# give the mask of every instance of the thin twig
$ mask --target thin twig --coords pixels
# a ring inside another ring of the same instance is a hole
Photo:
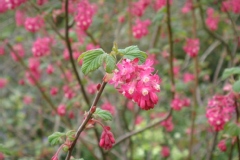
[[[76,133],[74,141],[72,143],[70,148],[69,149],[65,160],[70,160],[71,155],[75,145],[76,145],[76,143],[81,133],[84,129],[86,125],[88,122],[92,117],[93,112],[91,112],[92,108],[97,105],[97,104],[104,89],[107,83],[106,82],[102,82],[101,87],[99,90],[99,91],[96,96],[88,112],[87,111],[87,115],[80,126],[79,127]]]
[[[166,116],[166,117],[163,118],[151,124],[150,124],[143,128],[135,131],[133,131],[122,136],[117,139],[115,144],[112,146],[114,147],[116,146],[125,140],[133,136],[143,132],[157,125],[163,121],[167,120],[171,115],[172,114],[172,110],[171,108],[169,112]]]
[[[31,77],[35,83],[42,96],[52,109],[53,110],[57,113],[57,109],[51,100],[42,89],[42,88],[37,79],[33,76],[31,72],[29,72]],[[6,43],[6,44],[8,47],[17,58],[22,66],[27,72],[29,69],[20,56],[15,51],[9,43]],[[71,123],[65,119],[64,120],[61,116],[61,120],[70,128],[72,128]]]
[[[212,156],[215,149],[215,148],[217,141],[218,132],[216,131],[214,134],[214,139],[211,146],[210,151],[208,151],[208,154],[206,160],[212,160]]]
[[[65,41],[68,49],[69,55],[70,53],[70,58],[73,69],[78,82],[81,88],[81,91],[83,95],[84,99],[89,106],[90,104],[90,103],[85,90],[84,86],[80,77],[80,75],[79,75],[74,62],[73,53],[70,40],[69,37],[69,33],[68,18],[68,0],[66,0],[65,3],[65,20],[66,18],[65,27]]]

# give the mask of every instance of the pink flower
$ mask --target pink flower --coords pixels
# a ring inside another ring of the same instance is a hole
[[[41,74],[39,70],[33,71],[29,70],[31,71],[27,71],[25,74],[25,75],[27,79],[30,84],[35,85],[36,84],[36,80],[37,81],[41,78]]]
[[[160,123],[160,125],[164,127],[167,132],[169,132],[173,131],[174,127],[174,125],[172,121],[172,117],[167,118],[169,119],[163,121],[163,122]],[[166,116],[166,114],[163,115]]]
[[[182,13],[185,14],[191,11],[193,6],[192,1],[190,0],[186,0],[186,1],[183,8],[181,10]]]
[[[0,46],[0,56],[5,54],[4,47],[2,46]]]
[[[100,46],[99,45],[95,45],[91,43],[90,43],[86,46],[86,50],[90,50],[100,48]]]
[[[57,112],[59,116],[65,116],[66,112],[66,106],[62,104],[60,104],[57,109]]]
[[[14,61],[18,61],[20,57],[21,58],[24,57],[25,52],[23,47],[22,44],[17,44],[13,46],[13,50],[16,52],[11,52],[11,56]]]
[[[182,109],[183,107],[187,107],[190,106],[190,100],[187,98],[181,99],[177,97],[176,97],[172,100],[171,105],[171,106],[174,110],[178,111]]]
[[[170,150],[168,146],[162,146],[162,148],[161,153],[162,157],[166,158],[170,156]]]
[[[4,88],[7,84],[8,83],[7,79],[3,78],[0,78],[0,89]]]
[[[50,91],[50,93],[53,97],[54,96],[58,93],[58,88],[56,87],[52,87]]]
[[[222,140],[217,144],[219,145],[217,145],[219,149],[223,152],[225,152],[227,150],[226,141],[227,140]]]
[[[106,126],[103,128],[103,132],[102,132],[99,144],[99,146],[105,149],[106,150],[108,150],[112,148],[112,146],[115,142],[114,136],[113,135],[111,131],[109,130],[112,129],[108,126]]]
[[[53,40],[49,37],[45,37],[43,38],[38,38],[34,43],[32,47],[32,51],[34,56],[36,57],[40,57],[50,54],[51,44],[52,46]]]
[[[49,1],[47,0],[37,0],[37,4],[41,6],[42,5],[43,5]]]
[[[167,1],[169,1],[169,2],[171,5],[173,0],[159,0],[155,0],[155,4],[154,7],[156,11],[157,9],[157,11],[167,5]]]
[[[73,111],[70,111],[68,115],[68,116],[70,119],[74,119],[75,116]]]
[[[40,70],[39,66],[40,68],[40,63],[39,59],[35,58],[29,58],[28,62],[29,60],[28,66],[30,70],[34,72],[35,71],[39,71]]]
[[[23,101],[26,105],[33,103],[32,102],[32,97],[28,96],[24,96]]]
[[[127,106],[127,108],[131,111],[135,110],[134,109],[134,103],[132,101],[128,101]]]
[[[50,159],[53,160],[58,160],[58,155],[57,154],[55,155]]]
[[[142,21],[140,20],[136,20],[136,22],[134,26],[132,28],[133,36],[137,39],[139,39],[147,35],[148,33],[148,27],[151,23],[151,21],[149,20]]]
[[[119,16],[118,18],[118,22],[121,23],[123,23],[125,21],[125,17],[123,16]]]
[[[183,48],[186,53],[191,57],[196,57],[199,51],[200,46],[199,48],[200,42],[199,44],[199,39],[187,39],[187,41],[184,47]]]
[[[23,26],[25,21],[25,12],[20,10],[17,10],[15,14],[15,19],[17,27],[18,26]]]
[[[95,94],[97,90],[97,84],[91,83],[87,86],[87,92],[90,94]]]
[[[234,98],[232,94],[229,94],[224,96],[220,95],[216,95],[211,99],[208,102],[208,106],[206,112],[206,116],[208,120],[208,123],[213,127],[215,131],[218,131],[223,130],[224,126],[226,122],[230,121],[231,118],[233,113],[235,112],[235,107]]]
[[[228,91],[228,92],[232,90],[232,85],[228,83],[224,85],[223,89],[224,91]]]
[[[25,83],[26,82],[22,79],[21,79],[18,81],[19,85],[24,85]]]
[[[207,17],[205,23],[206,21],[206,24],[210,30],[214,31],[217,30],[219,21],[219,17],[215,15],[214,14],[214,9],[212,8],[208,8],[207,11]]]
[[[186,83],[194,81],[195,77],[193,74],[189,73],[184,73],[183,78],[184,83]]]
[[[118,69],[115,70],[113,78],[111,79],[109,83],[114,85],[118,90],[121,93],[127,98],[134,101],[135,102],[139,105],[141,109],[148,110],[153,108],[155,104],[157,104],[158,101],[157,92],[160,92],[160,86],[159,84],[161,80],[158,75],[154,74],[154,75],[150,73],[154,71],[154,68],[152,67],[153,63],[153,62],[148,59],[147,59],[145,63],[141,65],[138,65],[138,59],[131,60],[127,59],[123,59],[120,64],[119,62],[117,65]]]
[[[104,110],[110,111],[109,112],[113,115],[115,115],[116,110],[115,112],[115,106],[111,105],[110,102],[104,102],[106,103],[102,104],[101,108]]]
[[[238,0],[231,0],[232,5],[232,9],[233,13],[238,14],[240,13],[240,1]]]
[[[30,17],[26,18],[24,25],[25,25],[25,29],[30,32],[36,32],[40,30],[44,25],[44,21],[42,17],[38,16],[36,17]]]
[[[96,11],[96,6],[89,3],[88,0],[81,0],[77,6],[77,15],[75,15],[75,17],[76,25],[80,28],[85,31],[86,30],[89,28],[92,22],[92,19]]]
[[[47,67],[46,73],[47,72],[48,74],[52,74],[54,72],[54,68],[50,63]]]

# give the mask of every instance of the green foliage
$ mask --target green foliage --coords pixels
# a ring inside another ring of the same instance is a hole
[[[0,153],[2,153],[8,155],[12,155],[12,151],[8,148],[6,147],[2,144],[0,144]]]
[[[155,23],[160,24],[160,23],[163,19],[165,15],[167,10],[166,7],[163,7],[159,10],[158,11],[154,18],[153,19],[153,23]]]
[[[105,110],[103,110],[99,108],[98,107],[93,115],[94,117],[98,117],[105,121],[109,121],[107,120],[112,121],[112,117],[111,113]]]
[[[237,124],[233,122],[230,122],[226,124],[224,128],[225,133],[226,133],[232,136],[238,136],[240,133],[240,128]]]
[[[233,75],[238,74],[240,75],[240,67],[232,67],[234,68],[229,68],[225,69],[222,75],[222,80],[224,80],[229,77]]]
[[[90,50],[81,54],[79,58],[78,57],[78,61],[82,59],[83,58],[82,72],[85,74],[89,74],[87,73],[94,71],[100,67],[103,63],[105,58],[106,58],[107,54],[108,53],[106,53],[101,49],[93,49],[95,50]]]
[[[234,82],[233,86],[232,86],[234,91],[236,92],[240,92],[240,78],[238,81]]]
[[[123,58],[126,58],[132,60],[136,58],[138,58],[142,64],[143,63],[144,63],[147,57],[147,54],[139,49],[137,46],[130,46],[124,49],[118,49],[118,52],[123,55]]]
[[[111,55],[107,55],[106,58],[106,72],[108,73],[112,73],[115,68],[116,64],[116,58],[115,57]]]
[[[74,141],[76,132],[77,131],[71,130],[67,132],[66,133],[67,138],[71,141]]]
[[[62,137],[66,135],[64,134],[66,133],[56,132],[54,133],[48,137],[48,140],[50,144],[54,146],[55,145],[62,143]]]

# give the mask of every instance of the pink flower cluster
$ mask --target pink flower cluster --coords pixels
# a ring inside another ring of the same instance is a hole
[[[66,112],[66,106],[62,104],[60,104],[57,109],[57,112],[59,116],[65,116]]]
[[[236,14],[239,14],[240,12],[240,0],[225,0],[227,1],[223,1],[222,4],[221,10],[225,12],[227,11],[231,11]]]
[[[37,80],[39,80],[41,76],[40,65],[40,61],[36,58],[29,58],[29,62],[28,67],[29,67],[29,71],[27,71],[25,75],[29,82],[29,83],[34,85],[35,84]]]
[[[42,5],[43,5],[49,1],[47,0],[37,0],[37,4],[41,6]]]
[[[23,26],[25,22],[25,12],[21,10],[17,10],[15,14],[15,19],[17,27],[18,26]]]
[[[199,39],[187,39],[187,41],[184,47],[183,48],[184,51],[191,57],[196,57],[198,53],[200,48],[200,44]]]
[[[182,109],[184,107],[189,107],[190,105],[190,99],[187,98],[181,99],[178,97],[176,97],[172,100],[171,105],[171,106],[174,110],[178,111]]]
[[[186,1],[182,9],[181,10],[182,13],[185,14],[191,11],[193,7],[192,1],[190,0],[186,0]]]
[[[38,16],[36,17],[30,17],[26,18],[24,25],[25,25],[25,29],[30,32],[36,32],[40,30],[44,25],[44,21],[42,17]]]
[[[43,37],[45,38],[38,38],[34,43],[32,47],[32,51],[34,56],[37,57],[45,56],[46,55],[50,54],[50,52],[51,46],[53,42],[52,38],[48,37]]]
[[[116,113],[115,108],[110,102],[104,102],[106,103],[102,104],[101,108],[104,110],[108,111],[113,115],[115,115],[115,111]]]
[[[158,75],[154,74],[153,76],[152,71],[153,73],[154,69],[152,66],[154,61],[150,61],[148,58],[145,63],[140,65],[138,63],[139,60],[137,58],[133,60],[125,59],[120,62],[122,63],[118,63],[117,66],[118,69],[115,70],[113,78],[111,79],[109,83],[114,85],[118,90],[122,94],[129,99],[134,101],[135,102],[139,105],[141,109],[148,110],[154,108],[154,105],[157,104],[158,100],[157,92],[160,92],[160,85],[161,80]]]
[[[13,46],[13,48],[14,52],[11,52],[11,56],[14,61],[19,61],[19,57],[20,58],[24,57],[25,51],[22,45],[23,44],[17,44]]]
[[[138,19],[135,24],[132,28],[133,36],[137,39],[139,39],[147,35],[148,33],[148,27],[151,23],[151,21],[149,20],[142,21]]]
[[[19,6],[23,3],[27,1],[28,0],[0,0],[0,13],[3,13],[7,11],[7,10],[14,9]]]
[[[216,95],[211,99],[208,102],[208,107],[206,111],[206,116],[210,125],[214,128],[215,131],[218,131],[223,130],[225,123],[226,123],[231,119],[232,115],[235,111],[235,107],[236,107],[234,103],[234,98],[232,94],[227,94],[229,95]]]
[[[151,3],[151,0],[140,0],[137,2],[132,3],[131,9],[129,9],[132,15],[139,17],[141,17],[143,14],[148,5]]]
[[[162,157],[166,158],[170,156],[170,150],[168,146],[162,146],[161,155]]]
[[[205,21],[205,22],[209,29],[213,31],[217,30],[219,21],[219,17],[214,14],[214,9],[212,8],[208,8],[207,11],[207,17]]]
[[[221,140],[218,144],[219,145],[217,145],[219,149],[223,152],[225,152],[227,150],[226,141],[225,140]]]
[[[156,11],[157,9],[157,11],[167,5],[167,1],[169,1],[169,2],[171,5],[173,0],[160,0],[156,0],[155,3],[154,7]]]
[[[76,95],[72,88],[70,88],[70,87],[66,85],[63,87],[64,95],[67,99],[71,99]]]
[[[89,3],[88,0],[81,0],[78,5],[77,10],[77,16],[76,14],[75,19],[77,26],[83,30],[87,30],[90,26],[92,22],[92,19],[94,15],[96,10],[96,6]]]
[[[184,73],[183,78],[184,83],[186,83],[194,81],[195,77],[193,74],[189,73]]]
[[[167,118],[169,119],[163,121],[162,123],[161,121],[161,126],[163,126],[167,132],[169,132],[173,131],[174,127],[174,125],[172,121],[172,117]]]
[[[0,89],[4,88],[7,84],[8,83],[7,79],[3,78],[0,78]]]
[[[115,143],[115,140],[113,135],[111,131],[110,132],[111,128],[109,126],[105,126],[103,129],[103,132],[102,132],[99,144],[99,146],[105,149],[106,150],[111,149],[113,144]]]

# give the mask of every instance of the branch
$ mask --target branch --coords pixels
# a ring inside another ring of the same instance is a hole
[[[69,33],[68,18],[68,0],[66,0],[65,3],[65,20],[66,18],[65,27],[65,40],[69,54],[70,54],[70,58],[73,69],[78,82],[81,87],[81,89],[85,102],[86,100],[87,105],[90,105],[90,103],[85,90],[84,87],[84,86],[81,80],[80,75],[79,75],[74,62],[73,53],[70,40],[69,37]]]
[[[208,153],[206,160],[212,160],[212,156],[215,149],[215,148],[217,141],[218,132],[215,132],[214,137],[214,139],[211,147],[209,152]]]
[[[172,94],[172,99],[174,98],[175,94],[174,87],[175,89],[175,82],[174,78],[173,63],[174,58],[173,49],[173,38],[171,24],[171,19],[170,4],[169,0],[167,0],[167,24],[169,41],[170,49],[170,59],[169,57],[170,71],[171,82],[172,88],[171,92]]]
[[[99,91],[96,96],[88,112],[87,111],[87,115],[80,126],[79,127],[76,133],[75,138],[68,151],[67,156],[65,160],[70,160],[71,155],[75,145],[76,145],[76,143],[81,133],[84,129],[86,125],[88,122],[92,117],[93,112],[91,112],[92,108],[97,105],[97,104],[104,89],[107,83],[106,82],[102,82],[101,87],[99,90]]]
[[[48,104],[49,104],[53,111],[54,110],[57,114],[57,109],[51,100],[45,93],[42,89],[42,88],[37,79],[33,76],[31,72],[29,72],[31,77],[34,81],[36,85],[36,86],[40,92],[42,96]],[[6,43],[6,44],[11,51],[12,51],[19,61],[23,68],[27,71],[29,70],[29,69],[20,56],[15,51],[9,43]],[[61,117],[60,117],[63,122],[70,128],[71,128],[71,123],[65,119],[64,119]]]
[[[112,146],[114,147],[116,146],[125,140],[133,136],[143,132],[146,131],[146,130],[151,128],[157,125],[163,121],[167,120],[171,115],[172,113],[172,109],[170,109],[169,113],[164,118],[157,121],[151,124],[150,124],[143,128],[132,132],[126,134],[122,136],[117,139],[115,144]]]

